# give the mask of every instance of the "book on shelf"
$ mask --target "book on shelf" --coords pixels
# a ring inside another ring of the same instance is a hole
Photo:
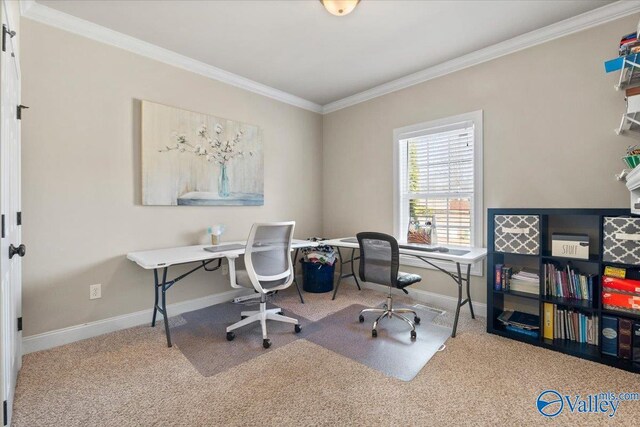
[[[539,278],[536,271],[524,268],[518,269],[517,268],[502,264],[496,264],[494,274],[495,279],[494,284],[494,289],[498,291],[515,291],[529,293],[537,295],[539,292],[538,288]]]
[[[636,315],[640,315],[640,296],[632,294],[626,293],[614,292],[607,288],[603,288],[602,297],[602,304],[605,309],[630,313]]]
[[[636,362],[640,362],[640,322],[608,315],[602,315],[602,353],[608,355]]]
[[[494,289],[498,291],[502,290],[502,272],[503,264],[495,264],[494,269],[495,267],[494,278],[495,276],[494,285]]]
[[[523,268],[512,275],[512,279],[529,282],[535,283],[539,283],[539,275],[537,271],[532,269],[527,268]]]
[[[629,88],[625,89],[625,96],[628,97],[638,95],[640,94],[640,87],[631,87],[633,88]]]
[[[505,328],[508,331],[516,333],[530,337],[537,338],[539,337],[539,333],[537,330],[533,330],[524,328],[522,328],[512,325],[506,325]]]
[[[631,320],[625,319],[620,318],[618,324],[618,357],[624,359],[631,359],[632,333],[633,323]]]
[[[512,267],[506,266],[506,265],[502,267],[502,272],[501,276],[502,280],[502,290],[507,291],[511,290],[510,289],[511,280],[512,272]]]
[[[636,280],[617,277],[611,277],[605,276],[602,280],[602,304],[605,309],[630,313],[636,315],[640,315],[640,281]]]
[[[544,312],[544,337],[551,339],[559,339],[594,345],[599,345],[599,323],[598,316],[591,314],[586,314],[576,310],[563,308],[558,308],[557,304],[545,303],[543,308]]]
[[[543,334],[544,338],[550,339],[554,339],[554,309],[555,305],[550,303],[544,303],[543,312]]]
[[[605,276],[611,277],[615,277],[623,279],[627,278],[626,277],[626,269],[624,268],[609,266],[605,266],[604,273]]]
[[[607,265],[604,270],[604,276],[610,277],[640,281],[640,268],[631,268],[615,267]]]
[[[535,295],[539,295],[539,285],[537,282],[533,282],[518,280],[512,278],[510,282],[510,290]]]
[[[538,330],[540,328],[539,321],[539,316],[533,314],[517,311],[505,310],[498,316],[498,320],[505,325],[509,325],[524,329],[534,330]]]
[[[618,324],[618,318],[610,316],[604,315],[602,317],[602,353],[612,356],[618,356],[618,342],[617,338]]]
[[[634,363],[640,364],[640,322],[634,322],[633,326],[632,335],[632,359]]]
[[[569,264],[564,269],[552,263],[543,263],[544,287],[545,295],[550,296],[571,299],[593,301],[593,292],[595,277],[593,274],[583,274]]]
[[[602,288],[617,292],[633,294],[640,296],[640,281],[616,277],[610,277],[606,276],[602,278]]]

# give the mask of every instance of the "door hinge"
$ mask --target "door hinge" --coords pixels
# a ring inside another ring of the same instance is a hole
[[[22,212],[17,212],[16,217],[16,222],[18,226],[21,226],[22,224]]]
[[[8,418],[7,402],[5,399],[3,402],[3,425],[7,426]]]
[[[23,326],[22,323],[23,323],[22,321],[22,317],[19,317],[17,320],[17,329],[18,331],[22,331]]]
[[[3,213],[1,216],[1,238],[5,238],[5,216]]]
[[[8,34],[10,38],[12,38],[17,34],[15,33],[17,32],[9,30],[3,23],[2,30],[2,51],[5,52],[6,50],[6,38]]]
[[[17,119],[20,120],[21,120],[22,115],[21,111],[23,110],[21,109],[27,109],[30,107],[23,105],[18,105],[17,108]]]

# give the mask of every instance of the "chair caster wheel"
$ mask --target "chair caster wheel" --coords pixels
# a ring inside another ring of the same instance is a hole
[[[411,340],[414,341],[415,341],[417,337],[417,333],[415,331],[411,331]]]
[[[420,324],[421,319],[419,318],[421,317],[415,316],[414,319],[414,323],[416,324]]]
[[[226,338],[228,341],[232,341],[235,337],[235,336],[234,332],[228,332],[227,331]]]
[[[295,333],[297,333],[301,332],[301,326],[299,325],[295,325],[294,329],[295,331]]]
[[[249,316],[246,316],[242,315],[241,318],[241,320],[243,320],[247,318]]]
[[[362,323],[364,322],[364,317],[363,315],[359,315],[359,322]]]
[[[263,346],[266,350],[267,349],[271,346],[271,343],[269,339],[263,339]]]
[[[372,336],[373,338],[377,337],[377,330],[373,329],[372,332]]]

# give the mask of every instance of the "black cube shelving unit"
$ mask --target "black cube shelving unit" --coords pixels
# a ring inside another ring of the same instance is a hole
[[[629,209],[565,209],[531,208],[511,209],[494,208],[488,209],[487,306],[487,332],[533,345],[633,372],[640,373],[640,365],[628,360],[602,354],[602,315],[608,315],[640,322],[640,315],[604,309],[601,300],[602,289],[601,281],[606,265],[618,267],[639,269],[640,265],[618,264],[603,261],[603,217],[640,217],[632,215]],[[599,345],[594,345],[566,340],[550,339],[544,338],[543,329],[544,314],[543,310],[545,302],[597,316],[599,320]],[[495,251],[495,215],[535,215],[539,217],[540,241],[539,253],[534,255]],[[549,261],[565,266],[569,263],[583,272],[594,274],[593,297],[591,301],[545,296],[544,283],[543,264]],[[495,264],[504,264],[537,269],[540,277],[538,295],[514,291],[495,290]],[[540,319],[540,337],[531,337],[507,330],[497,318],[505,308],[505,301],[530,307],[537,307],[537,314]],[[590,250],[589,259],[585,260],[553,256],[551,252],[551,236],[552,232],[589,234],[590,238]]]

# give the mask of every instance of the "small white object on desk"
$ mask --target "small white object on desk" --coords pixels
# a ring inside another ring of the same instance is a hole
[[[221,236],[224,231],[226,228],[226,226],[222,224],[218,224],[207,228],[209,229],[207,230],[211,237],[211,243],[214,245],[218,245],[220,242]]]

